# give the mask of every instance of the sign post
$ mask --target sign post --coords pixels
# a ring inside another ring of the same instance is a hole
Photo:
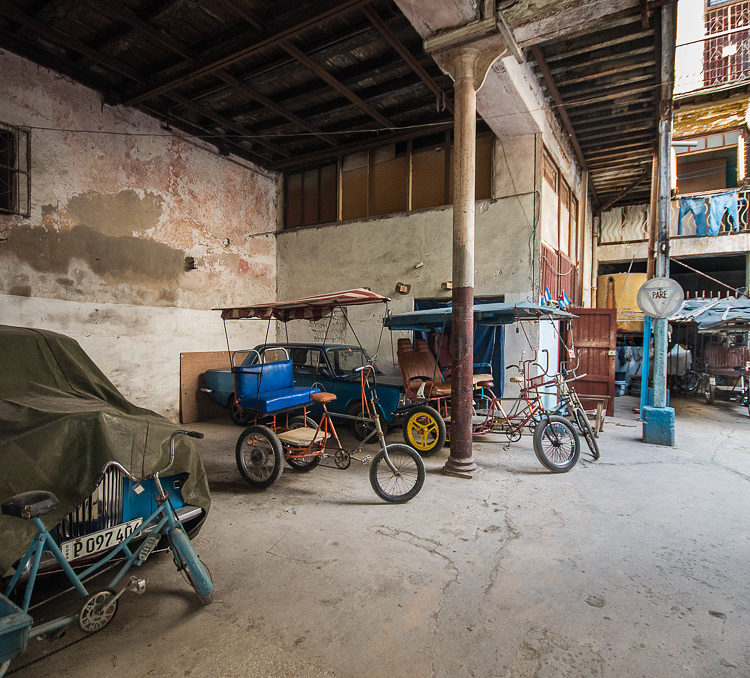
[[[647,406],[643,404],[643,390],[642,397],[641,418],[643,422],[643,442],[666,445],[674,445],[674,410],[666,405],[667,319],[679,309],[684,299],[684,293],[678,282],[666,277],[656,277],[644,283],[638,291],[637,300],[639,306],[649,319],[655,318],[655,342],[653,377],[653,403]],[[644,334],[644,359],[650,347],[646,343]],[[642,378],[648,379],[648,372],[644,375],[642,367]]]

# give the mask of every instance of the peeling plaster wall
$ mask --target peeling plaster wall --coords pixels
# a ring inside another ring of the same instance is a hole
[[[391,307],[394,313],[411,311],[414,298],[450,298],[450,292],[440,288],[443,282],[451,280],[452,224],[452,206],[413,213],[279,233],[278,239],[278,298],[283,299],[356,287],[369,287],[375,292],[394,298]],[[507,301],[534,300],[534,272],[530,263],[536,259],[539,243],[535,217],[536,201],[534,193],[502,199],[477,202],[476,216],[475,296],[505,295]],[[359,338],[367,351],[376,352],[380,339],[379,366],[385,372],[393,372],[390,332],[386,330],[380,340],[383,310],[379,307],[350,308],[349,316]],[[322,340],[326,324],[299,321],[288,323],[290,341]],[[357,343],[345,323],[339,322],[329,329],[327,341],[332,342]],[[516,361],[526,340],[508,331],[506,345],[509,362]],[[393,292],[398,281],[412,286],[407,296]],[[394,333],[393,346],[400,333]]]
[[[57,74],[6,52],[0,54],[0,122],[31,128],[31,218],[0,215],[0,322],[43,327],[68,334],[81,341],[109,377],[137,403],[174,416],[178,400],[179,351],[220,350],[224,345],[222,323],[212,307],[275,298],[276,250],[280,186],[279,177],[214,155],[199,142],[180,138],[162,129],[159,123],[135,110],[102,105],[98,94]],[[114,373],[108,369],[116,355],[128,358]],[[185,271],[186,256],[194,257],[196,270]]]

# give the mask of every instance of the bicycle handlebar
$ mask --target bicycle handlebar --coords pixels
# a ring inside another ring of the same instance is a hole
[[[130,480],[137,483],[142,481],[147,477],[155,477],[169,469],[173,463],[175,454],[175,438],[179,435],[184,435],[199,439],[203,438],[204,434],[200,432],[178,429],[171,434],[170,439],[170,452],[169,463],[163,468],[143,478],[138,478],[133,475],[119,462],[112,460],[107,462],[97,478],[96,486],[98,486],[104,478],[105,474],[108,469],[113,467],[117,469]]]

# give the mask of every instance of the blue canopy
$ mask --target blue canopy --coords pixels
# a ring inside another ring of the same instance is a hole
[[[477,324],[490,326],[511,324],[517,321],[525,321],[546,319],[551,320],[562,320],[577,317],[572,314],[554,307],[526,302],[496,302],[498,303],[478,304],[474,306],[474,320]],[[439,328],[451,322],[452,316],[452,307],[423,310],[387,316],[384,321],[384,325],[392,330],[404,330],[421,331],[432,328]]]

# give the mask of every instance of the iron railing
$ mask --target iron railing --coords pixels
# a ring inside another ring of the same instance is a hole
[[[708,87],[750,78],[750,0],[741,2],[730,3],[712,8],[708,8],[705,15],[706,37],[704,48],[703,86]],[[744,27],[748,30],[736,30]]]

